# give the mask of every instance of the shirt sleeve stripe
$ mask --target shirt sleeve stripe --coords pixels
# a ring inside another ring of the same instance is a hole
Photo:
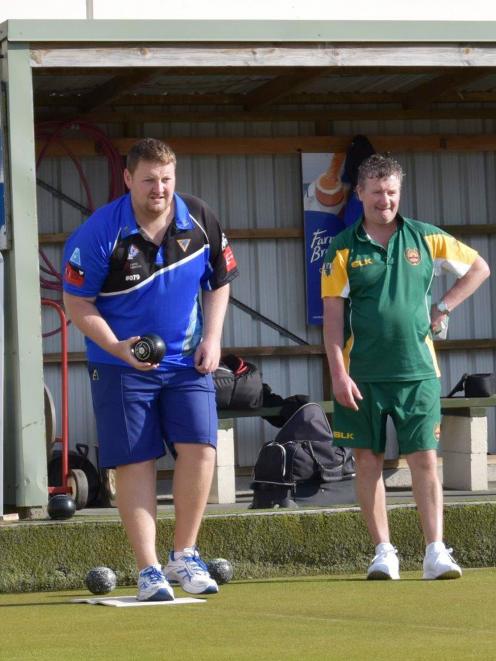
[[[432,339],[428,336],[426,336],[425,341],[425,342],[430,353],[432,358],[433,367],[435,371],[437,377],[440,377],[441,375],[435,351],[434,346]]]
[[[327,297],[340,297],[347,298],[350,290],[347,269],[347,265],[349,254],[349,249],[337,250],[332,261],[325,261],[323,267],[321,285],[321,292],[322,298]]]
[[[451,236],[443,233],[439,234],[427,235],[425,238],[434,261],[434,265],[435,275],[440,275],[442,270],[449,271],[459,278],[466,274],[478,255],[478,252],[470,247]]]

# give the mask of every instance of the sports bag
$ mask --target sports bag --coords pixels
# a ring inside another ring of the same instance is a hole
[[[230,354],[225,356],[213,376],[216,393],[217,409],[254,409],[262,406],[263,396],[262,374],[255,365],[234,355]]]
[[[260,451],[255,464],[251,487],[254,491],[252,508],[271,507],[275,505],[286,507],[294,503],[291,498],[297,496],[298,486],[311,482],[318,484],[334,482],[351,479],[355,476],[355,465],[353,455],[349,449],[334,445],[332,432],[325,413],[319,404],[310,402],[300,407],[285,423],[273,441],[265,444]]]
[[[466,397],[488,397],[496,393],[496,375],[492,373],[485,373],[471,374],[465,373],[447,396],[452,398],[455,393],[463,391]]]

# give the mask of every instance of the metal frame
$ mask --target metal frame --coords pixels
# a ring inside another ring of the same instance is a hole
[[[340,21],[294,20],[76,20],[10,20],[0,25],[0,39],[7,37],[10,42],[62,42],[66,43],[167,42],[171,43],[194,42],[249,42],[253,43],[308,42],[333,42],[404,43],[448,43],[495,42],[495,21],[390,21],[344,20]]]
[[[39,285],[35,166],[35,154],[32,82],[29,47],[27,43],[8,44],[3,72],[7,94],[7,117],[9,177],[9,214],[7,218],[12,247],[5,254],[5,405],[5,456],[6,478],[5,502],[18,508],[44,505],[47,501],[47,489],[45,435],[43,396],[43,372],[41,326],[41,307]]]

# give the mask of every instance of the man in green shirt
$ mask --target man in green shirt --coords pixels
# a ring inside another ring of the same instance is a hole
[[[333,239],[324,261],[322,276],[322,294],[324,305],[324,338],[335,398],[334,435],[339,444],[354,448],[357,466],[356,494],[377,552],[367,572],[368,579],[399,579],[399,564],[396,550],[390,543],[384,483],[382,475],[386,436],[386,420],[389,415],[395,424],[400,452],[405,455],[412,475],[412,486],[426,543],[424,579],[457,578],[463,574],[443,542],[442,489],[437,473],[437,448],[440,432],[440,374],[433,346],[433,337],[445,329],[449,313],[474,292],[489,275],[489,266],[475,251],[434,226],[402,217],[398,212],[403,174],[401,165],[390,157],[375,154],[364,161],[359,169],[357,193],[364,207],[363,218]],[[431,304],[431,280],[444,269],[453,273],[458,279],[438,303]]]

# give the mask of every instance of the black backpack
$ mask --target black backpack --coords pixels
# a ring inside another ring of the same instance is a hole
[[[349,480],[355,476],[355,462],[350,449],[333,445],[333,435],[325,413],[319,404],[310,402],[300,407],[286,422],[273,441],[265,444],[260,451],[254,469],[254,474],[251,486],[254,492],[252,509],[265,508],[276,506],[285,507],[295,504],[293,499],[298,495],[298,490],[309,483],[320,484]]]
[[[218,368],[214,373],[213,377],[216,393],[216,403],[218,409],[253,409],[261,407],[263,402],[263,395],[262,374],[255,365],[231,354],[223,358]]]

